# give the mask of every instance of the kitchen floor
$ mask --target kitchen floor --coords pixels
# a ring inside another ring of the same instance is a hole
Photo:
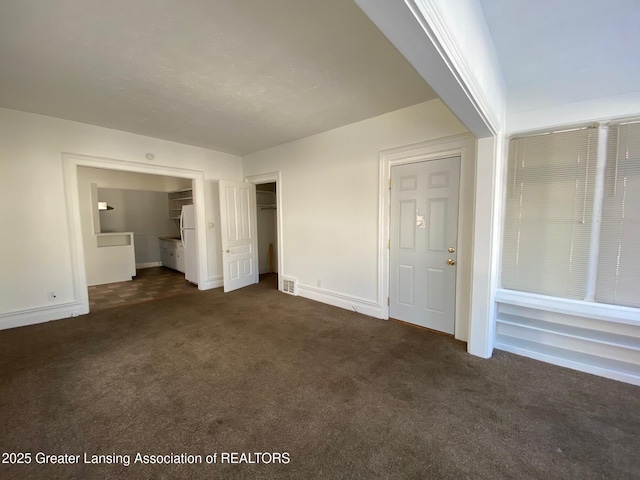
[[[90,311],[94,312],[100,310],[133,304],[186,292],[194,292],[198,287],[186,281],[183,273],[164,267],[149,268],[137,270],[136,276],[132,281],[120,282],[88,287]]]

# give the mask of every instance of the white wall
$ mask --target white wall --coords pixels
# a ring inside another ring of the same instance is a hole
[[[281,171],[281,182],[283,229],[283,275],[298,278],[301,288],[358,305],[378,302],[378,215],[380,151],[392,148],[464,133],[467,131],[441,101],[434,100],[266,150],[245,156],[243,162],[245,176]]]
[[[216,227],[207,229],[208,268],[213,278],[222,274],[219,241],[217,198],[217,180],[221,178],[242,179],[241,159],[237,156],[143,136],[49,117],[4,109],[0,109],[0,198],[3,206],[0,216],[3,231],[10,229],[20,234],[3,235],[0,277],[0,326],[15,325],[31,321],[39,321],[66,316],[62,308],[75,302],[71,266],[71,240],[68,229],[61,153],[67,152],[121,160],[142,164],[170,166],[204,172],[205,186],[205,214],[207,223],[214,222]],[[57,293],[56,300],[49,300],[47,293],[50,289]],[[156,160],[150,161],[144,156],[151,151]]]

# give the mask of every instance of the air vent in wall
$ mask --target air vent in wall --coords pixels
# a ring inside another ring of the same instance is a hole
[[[293,295],[298,295],[298,284],[297,279],[296,279],[289,277],[283,277],[282,280],[282,291],[285,293]]]

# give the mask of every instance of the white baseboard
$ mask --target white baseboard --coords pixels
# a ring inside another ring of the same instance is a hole
[[[34,308],[8,313],[0,314],[0,330],[13,328],[35,324],[72,317],[89,313],[88,309],[84,308],[80,302],[69,302],[63,304]]]
[[[635,375],[596,366],[592,364],[588,364],[550,355],[544,353],[497,342],[493,348],[505,351],[548,363],[599,376],[640,386],[640,377]]]
[[[144,269],[148,268],[161,267],[163,262],[159,261],[154,261],[156,262],[137,263],[136,265],[136,269]]]
[[[223,277],[221,276],[215,276],[217,277],[212,277],[208,278],[204,284],[199,284],[198,287],[199,290],[206,290],[210,289],[223,287]]]
[[[322,289],[298,284],[298,292],[299,296],[323,303],[331,305],[380,319],[384,318],[383,308],[378,303],[368,300]]]

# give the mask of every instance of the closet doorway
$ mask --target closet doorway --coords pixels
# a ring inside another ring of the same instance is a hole
[[[256,184],[257,226],[258,242],[258,260],[260,284],[270,288],[278,289],[278,221],[277,182],[269,182],[271,183]]]

